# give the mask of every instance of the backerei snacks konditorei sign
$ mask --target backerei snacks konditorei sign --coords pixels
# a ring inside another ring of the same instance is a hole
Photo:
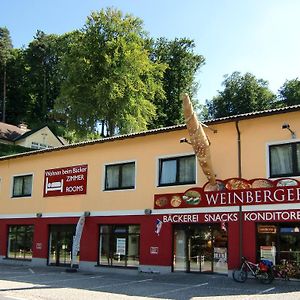
[[[60,168],[45,170],[44,183],[44,197],[58,196],[71,195],[82,194],[86,194],[88,165],[78,165],[76,166],[72,166]]]

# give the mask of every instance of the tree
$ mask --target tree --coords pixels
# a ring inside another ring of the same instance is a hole
[[[60,76],[59,67],[60,59],[63,52],[62,47],[63,44],[60,37],[56,35],[47,35],[43,32],[38,30],[36,36],[24,52],[24,57],[26,66],[27,78],[28,95],[30,99],[27,118],[29,124],[34,127],[47,124],[52,121],[51,116],[51,112],[53,109],[55,101],[59,94],[61,78]]]
[[[68,117],[68,129],[75,129],[83,136],[95,131],[101,123],[102,134],[110,136],[116,133],[127,133],[145,130],[149,122],[155,115],[155,107],[151,101],[155,97],[163,97],[163,92],[161,80],[165,66],[159,63],[153,62],[149,59],[149,54],[145,47],[146,43],[146,35],[142,27],[142,21],[130,15],[124,15],[114,8],[91,13],[82,29],[69,34],[69,47],[63,58],[62,67],[64,78],[61,88],[61,93],[56,105],[56,110]]]
[[[6,112],[6,102],[7,82],[7,63],[8,63],[11,56],[11,52],[13,48],[12,43],[10,36],[9,30],[5,27],[0,27],[0,64],[2,76],[3,97],[2,100],[2,122],[5,122]]]
[[[211,100],[206,100],[206,105],[208,109],[208,115],[205,117],[213,118],[217,118],[263,110],[273,108],[275,107],[276,96],[268,89],[268,82],[262,79],[258,79],[250,73],[247,73],[243,75],[239,72],[235,72],[229,76],[225,76],[225,81],[221,84],[224,86],[224,90],[218,92],[220,93]]]
[[[300,104],[300,81],[297,77],[296,79],[288,80],[287,80],[279,90],[279,97],[281,101],[282,105],[286,106],[297,105],[295,104]]]
[[[155,98],[154,103],[157,108],[157,116],[150,126],[153,128],[163,127],[172,125],[181,124],[184,120],[182,110],[182,101],[181,97],[182,93],[188,93],[193,100],[197,89],[197,85],[195,82],[195,76],[197,72],[204,63],[204,56],[195,54],[194,51],[195,45],[193,40],[182,38],[177,38],[173,41],[169,41],[164,38],[160,38],[153,44],[152,57],[151,55],[152,60],[167,64],[167,68],[164,74],[163,81],[163,87],[165,94],[165,99]]]

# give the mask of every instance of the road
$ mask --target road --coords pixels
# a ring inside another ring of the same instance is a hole
[[[227,276],[217,275],[192,274],[182,273],[173,273],[165,275],[161,274],[152,274],[133,272],[126,274],[117,270],[113,273],[109,272],[87,272],[79,271],[75,273],[66,273],[64,268],[55,268],[51,267],[39,268],[33,268],[14,266],[8,266],[0,265],[0,300],[81,300],[90,299],[94,300],[98,299],[105,300],[159,299],[186,300],[252,300],[260,299],[279,300],[300,300],[300,281],[288,281],[276,280],[271,284],[264,285],[258,282],[254,279],[249,279],[244,283],[237,283]]]

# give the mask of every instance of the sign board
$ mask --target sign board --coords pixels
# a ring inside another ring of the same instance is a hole
[[[258,233],[267,233],[265,234],[269,233],[274,234],[277,232],[277,227],[274,225],[259,225],[258,228]]]
[[[42,243],[41,242],[37,242],[36,245],[36,249],[38,250],[42,250]]]
[[[273,262],[273,264],[275,264],[276,248],[275,246],[261,246],[260,249],[260,258],[263,259],[267,259]]]
[[[159,250],[159,247],[153,246],[151,246],[150,249],[150,254],[155,255],[157,255]]]
[[[206,207],[226,207],[274,204],[293,204],[300,203],[300,183],[295,179],[281,179],[272,181],[268,179],[257,179],[247,180],[240,178],[233,178],[222,181],[217,179],[217,186],[211,186],[210,183],[206,183],[203,187],[197,187],[189,189],[182,193],[178,193],[158,194],[154,195],[154,209],[172,209]]]
[[[77,165],[79,166],[74,166],[45,170],[44,181],[44,197],[59,196],[69,195],[86,194],[88,165]]]

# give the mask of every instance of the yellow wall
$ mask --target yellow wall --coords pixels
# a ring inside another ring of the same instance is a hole
[[[0,208],[1,214],[21,214],[41,212],[46,213],[95,211],[130,210],[143,210],[147,208],[153,208],[153,195],[159,193],[182,192],[191,187],[190,185],[167,187],[157,187],[158,169],[158,158],[193,153],[190,145],[178,141],[183,137],[188,137],[188,133],[184,128],[169,132],[163,131],[156,134],[114,140],[96,144],[92,144],[59,150],[40,153],[13,159],[0,160],[1,193],[0,200]],[[288,122],[293,130],[300,134],[300,112],[293,112],[239,121],[239,126],[241,134],[242,164],[242,177],[249,179],[257,177],[267,177],[267,143],[289,141],[291,136],[288,131],[281,128],[283,123]],[[217,134],[206,128],[206,132],[211,142],[211,150],[214,168],[217,178],[224,179],[238,176],[237,134],[235,122],[219,123],[210,126],[217,130]],[[88,164],[87,195],[48,197],[43,198],[44,172],[48,169],[67,167],[82,164]],[[135,190],[111,191],[103,191],[104,179],[104,165],[110,163],[115,163],[126,161],[136,161],[136,186]],[[20,198],[11,198],[12,178],[15,175],[33,173],[33,190],[32,197]],[[201,170],[197,165],[197,186],[202,186],[206,181]]]

